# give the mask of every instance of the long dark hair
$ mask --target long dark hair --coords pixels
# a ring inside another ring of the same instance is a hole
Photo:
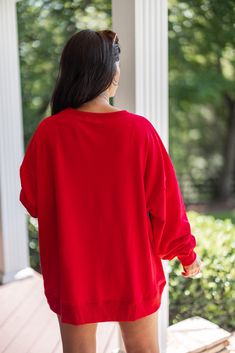
[[[119,60],[120,49],[118,36],[115,32],[108,30],[95,31],[89,29],[85,29],[73,34],[66,43],[62,51],[59,66],[59,70],[53,93],[50,101],[51,111],[51,115],[55,114],[68,107],[77,108],[82,104],[96,97],[110,86],[115,75],[116,71],[116,66],[115,62]]]

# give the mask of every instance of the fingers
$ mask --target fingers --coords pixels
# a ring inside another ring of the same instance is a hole
[[[201,272],[201,267],[202,263],[198,255],[197,256],[195,260],[192,264],[187,266],[183,266],[184,271],[181,274],[185,277],[194,277],[199,273]]]
[[[201,270],[204,266],[205,265],[201,260],[198,255],[197,255],[193,263],[192,264],[183,266],[183,272],[181,272],[181,275],[185,277],[190,277],[192,278],[198,275],[201,271]]]
[[[195,277],[198,273],[202,272],[199,270],[195,272],[190,273],[192,272],[188,273],[189,272],[182,272],[181,274],[185,277]]]
[[[195,268],[197,269],[192,269],[188,270],[184,268],[184,272],[180,273],[185,277],[193,277],[197,275],[197,274],[201,272],[200,269],[200,267]]]

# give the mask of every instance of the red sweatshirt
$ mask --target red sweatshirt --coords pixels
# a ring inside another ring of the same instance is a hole
[[[38,217],[40,261],[47,301],[52,311],[60,315],[63,322],[75,324],[109,321],[130,321],[153,313],[160,307],[162,292],[166,283],[161,259],[170,260],[177,256],[183,265],[192,264],[196,257],[195,249],[196,241],[191,232],[175,171],[170,158],[157,131],[149,120],[143,116],[124,110],[114,112],[100,113],[79,111],[72,108],[67,108],[59,113],[45,118],[39,123],[28,145],[20,169],[21,189],[20,200],[32,217]]]

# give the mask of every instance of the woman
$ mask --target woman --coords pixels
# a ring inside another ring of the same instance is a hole
[[[195,252],[196,241],[191,231],[173,165],[157,131],[146,117],[110,105],[109,98],[115,96],[120,77],[119,55],[120,49],[118,37],[114,32],[107,30],[102,31],[82,30],[71,37],[66,44],[61,55],[59,74],[51,100],[52,114],[40,121],[28,145],[20,170],[21,186],[20,200],[31,215],[38,218],[40,259],[46,297],[51,310],[57,314],[62,340],[64,353],[95,353],[97,322],[115,321],[119,323],[127,353],[142,352],[159,353],[157,337],[157,311],[160,306],[162,292],[166,283],[161,259],[173,259],[176,255],[184,268],[183,276],[194,277],[200,270],[200,261]]]

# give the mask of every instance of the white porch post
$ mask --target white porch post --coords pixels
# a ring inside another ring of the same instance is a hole
[[[23,132],[22,121],[21,96],[18,51],[17,23],[16,12],[16,0],[0,0],[0,46],[1,50],[0,61],[0,174],[0,274],[0,283],[5,283],[18,278],[20,274],[30,273],[29,265],[28,240],[26,217],[25,213],[18,200],[20,188],[18,171],[20,162],[23,157]],[[24,270],[20,272],[17,271]]]
[[[119,88],[115,97],[115,103],[118,107],[126,109],[145,116],[153,123],[161,137],[167,150],[168,150],[168,8],[167,0],[112,0],[112,12],[113,30],[117,32],[120,40],[121,52],[120,61],[121,75]],[[162,303],[159,313],[159,330],[160,348],[162,353],[166,352],[166,330],[169,324],[168,317],[169,312],[168,305],[168,261],[163,261],[164,270],[166,275],[167,283],[163,294]]]

